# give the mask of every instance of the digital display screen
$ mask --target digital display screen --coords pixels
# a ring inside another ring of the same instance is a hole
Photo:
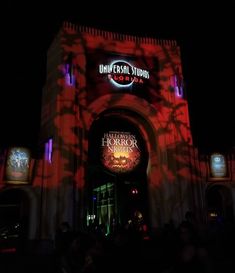
[[[210,157],[210,174],[211,178],[220,179],[220,178],[224,178],[228,177],[228,173],[227,164],[226,158],[221,154],[219,154],[215,153],[217,154],[212,154]]]
[[[8,152],[6,164],[6,172],[5,177],[6,183],[12,183],[16,184],[21,183],[28,183],[29,177],[30,154],[29,150],[25,148],[17,147],[13,147],[15,148],[11,148]]]

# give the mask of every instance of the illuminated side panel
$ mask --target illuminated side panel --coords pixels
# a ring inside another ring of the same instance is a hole
[[[110,131],[103,134],[102,141],[102,162],[105,167],[111,171],[118,173],[123,173],[131,171],[139,164],[140,160],[140,156],[141,154],[138,145],[137,139],[134,134],[127,132],[122,132]]]
[[[183,79],[181,73],[180,75],[179,67],[175,67],[177,68],[174,70],[176,70],[174,75],[173,76],[173,81],[172,83],[175,91],[175,95],[178,97],[183,97],[184,93],[183,95]]]
[[[68,86],[73,86],[75,83],[75,79],[74,74],[71,73],[73,73],[72,70],[72,69],[69,64],[66,64],[65,67],[65,81]]]
[[[217,153],[215,153],[211,155],[209,161],[209,171],[210,177],[209,175],[209,180],[224,180],[229,179],[229,172],[228,168],[227,161],[224,155]]]
[[[29,183],[29,173],[30,157],[30,153],[28,149],[19,147],[14,147],[9,150],[7,157],[5,179],[6,183],[15,184],[25,184]]]
[[[45,160],[50,163],[52,163],[52,154],[53,140],[50,138],[45,144],[45,149],[44,153],[45,155]]]

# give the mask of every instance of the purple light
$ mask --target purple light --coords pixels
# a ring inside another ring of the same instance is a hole
[[[45,160],[48,160],[48,142],[46,142],[45,145],[45,153],[44,154]]]
[[[48,142],[45,143],[45,160],[49,162],[50,163],[52,163],[52,151],[53,143],[52,139],[49,139]]]
[[[183,88],[181,87],[176,86],[175,89],[176,94],[178,97],[182,97],[183,95]]]
[[[67,64],[65,64],[65,81],[67,85],[72,86],[75,84],[75,79],[73,71],[73,65]]]
[[[53,143],[52,139],[49,139],[48,146],[49,146],[48,149],[49,153],[48,154],[48,160],[51,164],[52,160],[52,151]]]
[[[174,86],[175,92],[178,97],[182,97],[183,95],[183,91],[182,80],[180,76],[178,75],[174,75]]]

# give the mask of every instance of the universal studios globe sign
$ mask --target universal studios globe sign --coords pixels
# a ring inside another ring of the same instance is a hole
[[[132,65],[128,62],[124,60],[116,60],[109,64],[99,64],[99,73],[108,75],[108,78],[112,84],[119,88],[132,86],[133,83],[142,84],[144,83],[144,79],[149,79],[150,75],[149,76],[149,71],[139,68],[136,67]]]

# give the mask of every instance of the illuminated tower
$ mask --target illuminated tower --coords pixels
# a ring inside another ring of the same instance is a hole
[[[49,157],[43,160],[43,224],[46,233],[50,235],[57,223],[66,220],[76,227],[86,227],[90,221],[98,218],[99,223],[110,222],[110,217],[115,218],[116,212],[120,217],[114,220],[124,224],[126,215],[122,213],[126,203],[132,210],[137,202],[128,202],[127,188],[141,195],[141,179],[146,185],[139,210],[145,208],[146,217],[150,226],[155,229],[172,219],[179,223],[183,218],[188,209],[199,210],[204,206],[201,202],[201,183],[198,182],[196,170],[197,163],[195,158],[189,121],[188,104],[184,92],[181,60],[179,47],[175,41],[138,37],[115,33],[84,27],[80,27],[65,22],[48,51],[47,76],[43,94],[41,129],[41,143],[46,144]],[[96,210],[91,210],[99,190],[99,205],[95,204]],[[103,212],[96,216],[99,206],[104,206]],[[110,207],[115,213],[110,216]]]

